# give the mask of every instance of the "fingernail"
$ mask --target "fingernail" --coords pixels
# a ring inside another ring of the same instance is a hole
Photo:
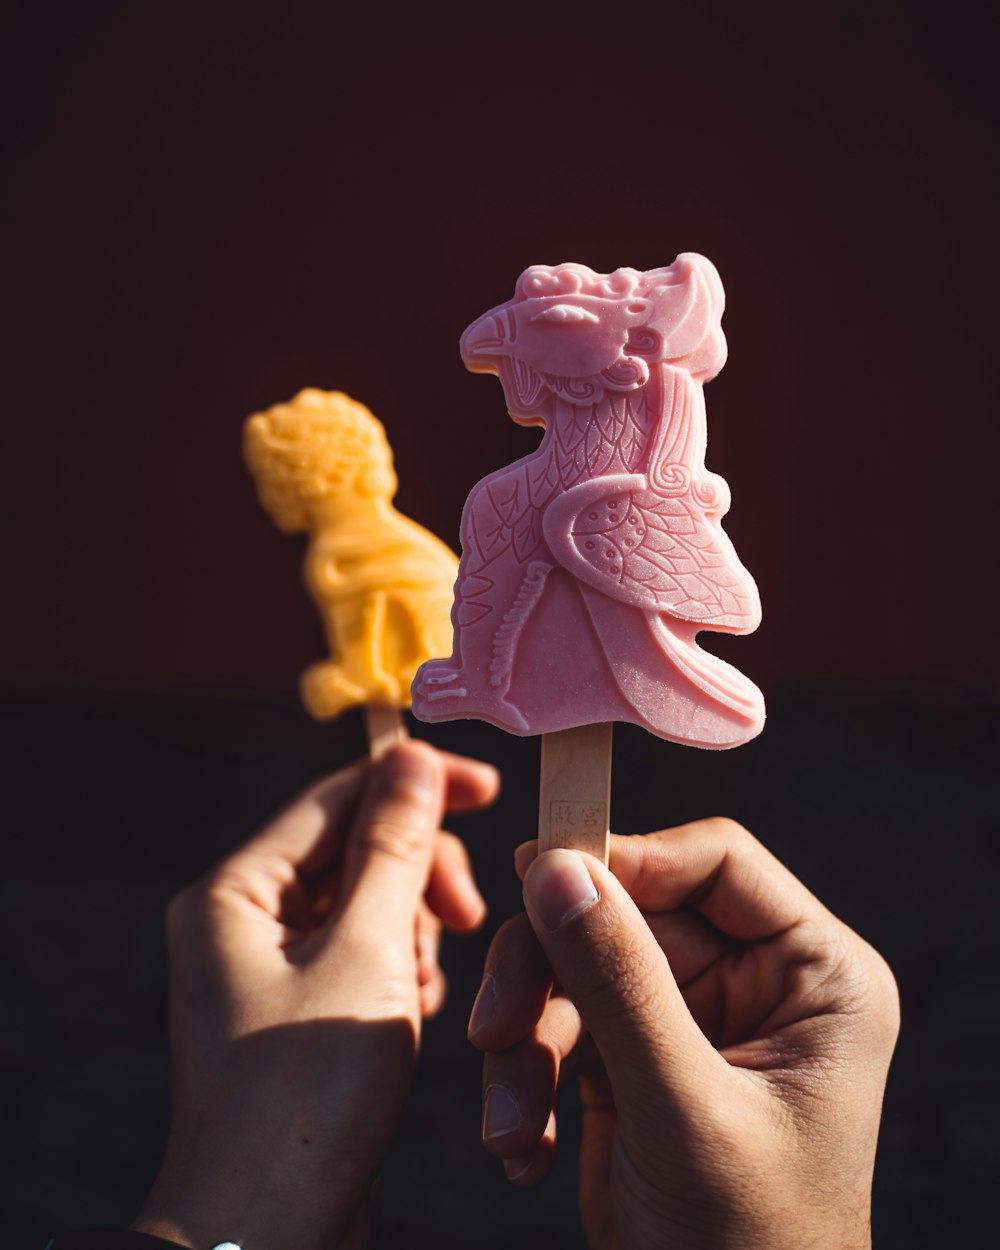
[[[482,1130],[482,1140],[487,1141],[513,1133],[521,1127],[522,1119],[519,1105],[513,1094],[502,1085],[489,1085],[486,1092]]]
[[[525,876],[525,892],[545,925],[552,933],[564,927],[598,901],[599,895],[583,860],[577,853],[562,848],[544,853],[530,865]]]
[[[468,1033],[469,1039],[473,1037],[489,1023],[493,1016],[496,1005],[496,988],[495,979],[491,974],[487,974],[483,980],[472,1008],[469,1022]]]
[[[515,1181],[524,1176],[530,1169],[534,1162],[534,1155],[523,1155],[509,1158],[504,1161],[504,1169],[508,1180]]]

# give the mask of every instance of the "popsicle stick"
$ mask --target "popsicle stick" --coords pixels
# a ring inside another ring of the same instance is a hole
[[[409,736],[400,708],[382,705],[366,704],[364,710],[370,757],[373,761],[380,759],[391,747],[406,740]]]
[[[542,735],[539,816],[539,851],[563,847],[587,852],[608,863],[612,736],[612,723],[599,723]]]

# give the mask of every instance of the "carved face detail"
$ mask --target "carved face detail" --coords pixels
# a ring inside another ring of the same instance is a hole
[[[461,339],[461,354],[471,371],[495,373],[500,377],[512,416],[527,421],[542,419],[552,394],[582,405],[596,402],[607,392],[631,391],[646,384],[651,364],[666,361],[707,381],[725,362],[726,349],[720,323],[724,299],[719,277],[710,262],[694,253],[680,255],[671,266],[644,272],[626,268],[599,275],[584,265],[532,266],[520,276],[513,299],[489,311],[468,327]]]
[[[366,407],[342,393],[306,388],[289,401],[249,417],[244,427],[244,447],[247,464],[257,483],[260,500],[278,526],[289,533],[309,528],[309,506],[317,501],[351,494],[389,501],[397,487],[391,453],[382,425]]]

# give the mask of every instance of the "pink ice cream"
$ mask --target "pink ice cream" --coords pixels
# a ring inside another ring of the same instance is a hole
[[[666,739],[708,748],[736,747],[759,733],[765,717],[762,694],[741,672],[697,646],[699,630],[747,634],[760,622],[759,592],[720,525],[731,501],[726,481],[705,469],[706,427],[703,387],[726,363],[726,343],[720,326],[725,297],[717,272],[707,259],[687,252],[666,268],[598,274],[583,265],[533,266],[521,275],[513,298],[477,319],[462,335],[461,353],[468,369],[499,376],[513,420],[546,429],[537,451],[481,480],[468,496],[461,527],[463,553],[455,590],[453,655],[422,665],[413,684],[413,711],[424,721],[480,718],[518,735],[539,734],[594,722],[631,721]]]

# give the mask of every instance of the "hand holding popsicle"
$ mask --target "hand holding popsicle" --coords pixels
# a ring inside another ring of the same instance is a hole
[[[518,849],[527,913],[508,922],[494,938],[470,1027],[472,1042],[485,1052],[483,1144],[502,1160],[514,1184],[532,1186],[548,1174],[555,1146],[554,1097],[561,1067],[577,1073],[584,1110],[580,1187],[581,1212],[591,1250],[637,1250],[670,1245],[695,1250],[737,1246],[750,1250],[868,1250],[872,1175],[881,1101],[900,1016],[894,978],[881,957],[818,901],[749,834],[731,821],[710,820],[649,835],[612,838],[610,870],[588,856],[560,849],[536,858],[533,843]]]
[[[438,828],[443,812],[475,809],[492,801],[498,787],[493,768],[408,741],[377,762],[362,761],[311,788],[241,848],[173,900],[168,918],[172,992],[174,1093],[171,1135],[161,1172],[133,1228],[190,1247],[210,1247],[225,1237],[249,1248],[304,1250],[367,1245],[372,1187],[393,1139],[411,1079],[423,1018],[439,1008],[445,988],[432,945],[442,924],[462,932],[477,927],[485,913],[461,841]]]

